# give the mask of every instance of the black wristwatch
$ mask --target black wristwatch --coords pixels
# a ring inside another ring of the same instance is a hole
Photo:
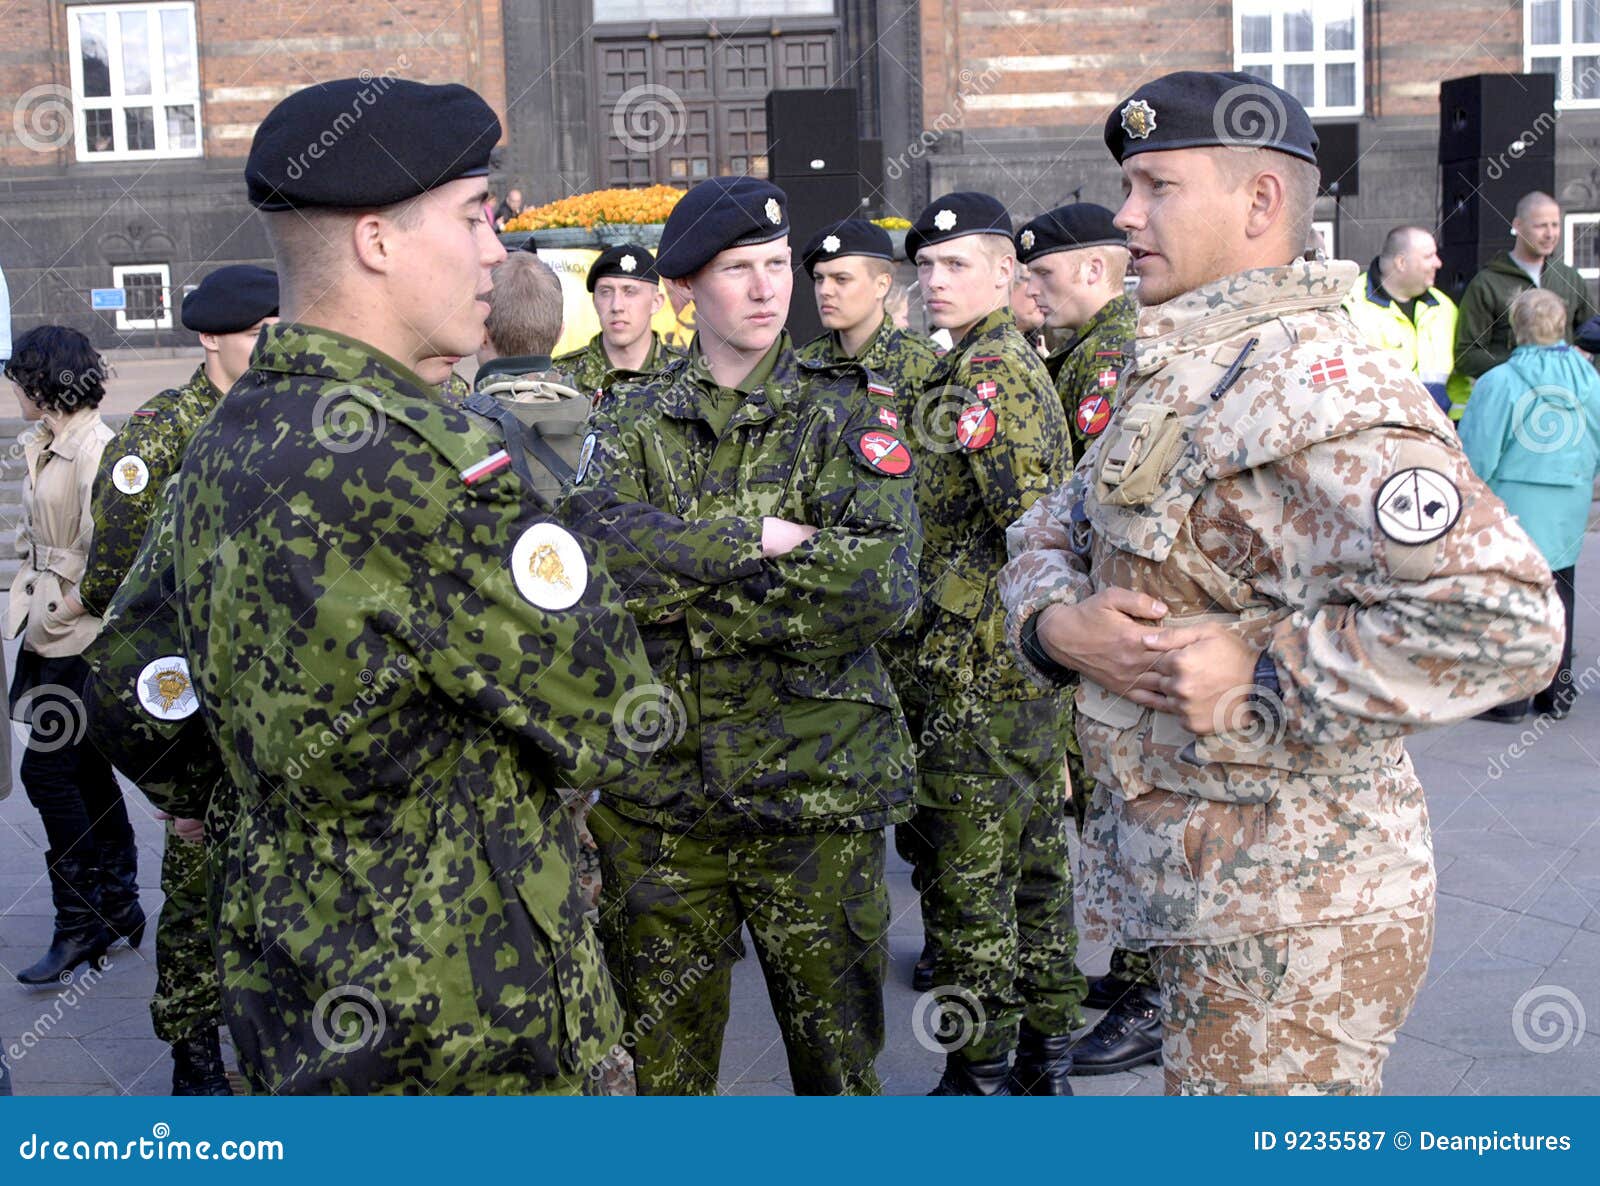
[[[1275,737],[1281,734],[1284,724],[1284,709],[1278,672],[1269,650],[1263,649],[1258,657],[1253,674],[1253,686],[1248,702],[1260,717],[1269,734]]]
[[[1049,679],[1059,687],[1075,685],[1079,676],[1077,672],[1059,663],[1048,654],[1038,637],[1038,628],[1045,609],[1041,609],[1026,620],[1020,632],[1021,649],[1025,657]]]

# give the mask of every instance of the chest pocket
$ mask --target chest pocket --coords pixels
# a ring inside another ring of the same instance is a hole
[[[1185,423],[1165,407],[1136,406],[1112,429],[1117,435],[1106,442],[1101,453],[1088,511],[1097,543],[1160,564],[1169,556],[1195,501],[1204,486],[1204,462],[1190,446]]]

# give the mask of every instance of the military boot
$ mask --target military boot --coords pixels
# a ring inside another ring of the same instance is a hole
[[[1141,987],[1120,1000],[1072,1050],[1075,1073],[1081,1075],[1102,1075],[1130,1069],[1146,1063],[1160,1063],[1162,1054],[1161,1000],[1159,990],[1153,987]]]
[[[956,1053],[947,1055],[945,1072],[929,1096],[1011,1096],[1009,1058],[1003,1055],[994,1059],[978,1062],[968,1061]]]
[[[1010,1094],[1022,1096],[1070,1096],[1074,1094],[1069,1079],[1074,1063],[1072,1051],[1073,1040],[1071,1034],[1043,1035],[1024,1022],[1020,1029],[1017,1056],[1010,1077]]]
[[[173,1069],[172,1096],[228,1096],[233,1094],[222,1061],[218,1032],[214,1026],[208,1026],[172,1044]]]
[[[935,966],[935,953],[931,941],[926,941],[913,970],[912,986],[915,991],[924,992],[931,990],[934,986]]]
[[[137,874],[137,850],[131,835],[125,845],[98,847],[98,860],[101,913],[105,924],[116,938],[126,939],[130,947],[137,948],[142,941],[147,920],[138,895]]]
[[[98,887],[93,867],[80,856],[61,856],[53,851],[46,854],[55,912],[55,926],[52,944],[43,958],[17,974],[18,982],[32,986],[58,985],[63,976],[82,963],[98,963],[116,938],[100,919]]]

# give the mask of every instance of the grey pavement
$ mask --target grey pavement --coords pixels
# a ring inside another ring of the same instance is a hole
[[[1510,726],[1471,721],[1415,737],[1410,748],[1428,795],[1441,881],[1436,942],[1426,984],[1387,1064],[1385,1086],[1390,1094],[1600,1094],[1600,542],[1591,537],[1579,567],[1575,673],[1586,693],[1565,722]],[[15,983],[12,973],[41,954],[50,939],[51,915],[39,821],[19,786],[0,806],[0,1048],[19,1050],[13,1061],[14,1091],[19,1094],[163,1094],[170,1083],[170,1061],[151,1031],[147,1003],[154,984],[154,945],[113,951],[109,971],[57,991],[32,992]],[[887,993],[888,1040],[878,1065],[888,1094],[923,1094],[936,1082],[941,1059],[919,1041],[918,996],[908,985],[921,942],[920,917],[906,867],[891,855],[890,889],[896,912],[889,936],[893,971]],[[784,1094],[790,1090],[787,1066],[754,956],[735,968],[733,1010],[720,1071],[729,1094]],[[130,789],[128,800],[139,842],[144,905],[153,915],[162,901],[157,882],[162,831],[144,797]],[[1079,1094],[1149,1095],[1161,1092],[1159,1071],[1148,1069],[1074,1082]],[[1080,963],[1091,975],[1105,970],[1110,951],[1102,944],[1085,944]]]

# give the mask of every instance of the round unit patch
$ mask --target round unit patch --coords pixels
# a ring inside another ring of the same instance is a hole
[[[588,567],[583,551],[574,536],[556,524],[547,522],[532,525],[520,536],[513,548],[511,557],[512,573],[517,589],[531,603],[545,610],[561,610],[571,607],[580,599],[587,585]]]
[[[997,427],[997,418],[993,409],[985,404],[974,404],[963,410],[957,423],[956,440],[961,447],[970,451],[984,448],[993,441]]]
[[[174,655],[159,658],[145,665],[137,678],[137,694],[142,707],[154,717],[163,721],[179,721],[191,716],[198,709],[198,700],[191,680],[189,667],[184,656]]]
[[[898,476],[907,473],[913,464],[910,453],[903,441],[888,431],[870,430],[860,434],[859,447],[864,458],[872,468],[892,476]]]
[[[1109,401],[1104,395],[1092,394],[1084,397],[1078,405],[1075,416],[1076,425],[1083,434],[1092,436],[1100,433],[1106,426],[1111,416],[1111,406]]]
[[[1402,544],[1414,546],[1429,543],[1442,537],[1456,524],[1462,509],[1461,495],[1454,483],[1442,473],[1424,466],[1399,470],[1384,480],[1375,498],[1376,517],[1379,527],[1386,536]]]
[[[131,495],[140,493],[149,485],[150,475],[147,464],[138,455],[128,454],[116,461],[112,471],[113,486],[120,492]]]

